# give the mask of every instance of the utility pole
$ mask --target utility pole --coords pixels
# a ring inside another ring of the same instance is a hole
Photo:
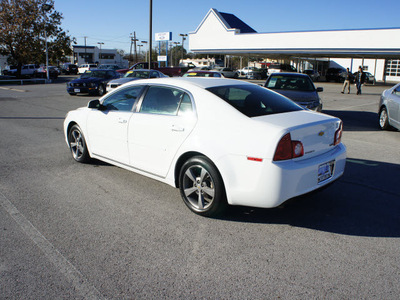
[[[134,45],[135,61],[136,64],[138,62],[137,55],[137,46],[136,42],[139,40],[136,38],[136,33],[134,30],[134,35],[133,39]]]

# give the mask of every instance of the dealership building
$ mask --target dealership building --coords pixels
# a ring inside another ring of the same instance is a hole
[[[357,71],[358,67],[362,66],[364,70],[373,74],[378,81],[387,81],[400,82],[400,28],[359,29],[310,31],[259,33],[233,14],[219,12],[215,9],[211,9],[194,32],[189,33],[189,50],[195,53],[235,55],[240,56],[257,56],[279,61],[290,61],[299,71],[312,68],[324,74],[329,67],[338,67],[349,68],[353,72]]]

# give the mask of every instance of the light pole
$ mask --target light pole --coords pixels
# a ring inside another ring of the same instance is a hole
[[[139,56],[140,56],[141,50],[140,50],[142,46],[143,48],[143,45],[141,44],[136,45],[139,47],[139,51],[137,52],[139,52]]]
[[[180,34],[178,35],[182,36],[182,60],[183,62],[184,54],[184,41],[185,41],[187,36],[189,35],[186,34]]]
[[[151,58],[152,40],[152,16],[153,4],[152,0],[149,0],[149,51],[148,68],[150,71],[151,67]]]
[[[173,45],[174,43],[176,48],[180,43],[181,42],[179,42],[173,42]],[[171,57],[171,60],[173,64],[173,58]],[[172,49],[171,51],[171,55],[172,57]],[[175,56],[178,56],[178,53],[176,53],[177,55]]]
[[[46,25],[48,17],[47,18],[47,14],[53,7],[53,6],[49,4],[43,4],[42,8],[45,14],[45,37],[46,55],[46,75],[47,83],[49,80],[49,76],[48,59],[48,51],[47,34]]]
[[[104,43],[102,42],[98,42],[98,43],[100,46],[99,62],[100,65],[101,63],[101,48],[103,44],[104,46]]]
[[[147,58],[147,53],[145,50],[145,61],[147,62],[148,61]],[[141,41],[141,43],[145,44],[149,43],[146,41]]]

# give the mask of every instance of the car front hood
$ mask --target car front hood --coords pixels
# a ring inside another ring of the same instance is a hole
[[[296,102],[311,102],[318,101],[319,99],[317,92],[313,91],[314,92],[300,91],[280,90],[273,90],[283,95]]]
[[[82,78],[76,79],[71,81],[70,83],[87,83],[85,84],[92,83],[97,83],[101,82],[106,79],[100,78],[93,77],[95,78],[90,78],[80,79]]]

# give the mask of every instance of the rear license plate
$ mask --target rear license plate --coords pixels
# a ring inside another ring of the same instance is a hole
[[[334,160],[327,163],[320,165],[318,169],[318,183],[320,183],[332,177],[334,169],[335,162]]]
[[[74,92],[79,93],[80,91],[80,89],[74,89]]]

